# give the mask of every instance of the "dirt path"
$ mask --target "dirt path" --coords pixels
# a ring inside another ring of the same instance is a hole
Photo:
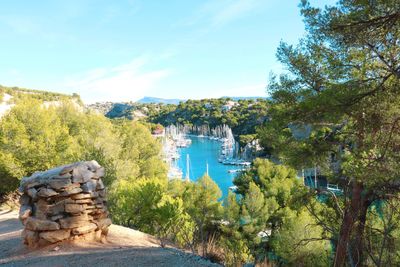
[[[68,243],[64,243],[60,245],[53,245],[37,250],[29,250],[23,245],[20,237],[22,229],[22,225],[17,218],[17,213],[13,211],[0,211],[0,266],[36,266],[40,267],[53,266],[57,267],[72,266],[163,266],[219,266],[194,255],[172,248],[160,248],[156,239],[151,236],[138,231],[115,225],[111,225],[107,244],[93,243],[78,244]]]

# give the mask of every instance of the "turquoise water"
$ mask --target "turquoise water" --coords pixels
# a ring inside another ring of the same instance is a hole
[[[228,170],[232,170],[239,169],[239,166],[224,165],[218,162],[218,159],[220,155],[221,147],[221,142],[220,142],[206,138],[191,136],[192,144],[186,148],[179,148],[178,151],[180,155],[180,158],[177,163],[179,168],[181,168],[183,172],[183,178],[186,178],[186,165],[187,154],[189,154],[189,177],[191,181],[195,181],[206,173],[206,166],[208,162],[209,175],[218,185],[223,193],[223,197],[227,196],[229,187],[233,185],[233,180],[237,173],[228,173]]]

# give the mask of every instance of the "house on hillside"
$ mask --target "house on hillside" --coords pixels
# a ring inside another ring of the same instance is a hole
[[[236,106],[240,104],[234,101],[229,100],[226,104],[222,106],[222,110],[224,111],[228,111],[230,110],[235,106]]]
[[[147,117],[147,115],[145,115],[142,111],[138,110],[136,110],[132,112],[133,120],[137,120]]]

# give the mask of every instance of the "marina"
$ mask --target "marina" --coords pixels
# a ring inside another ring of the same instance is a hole
[[[168,175],[169,179],[180,179],[190,181],[195,181],[205,174],[207,174],[217,183],[225,197],[228,193],[229,188],[233,186],[233,181],[234,177],[244,171],[250,166],[251,162],[240,159],[238,155],[238,145],[233,136],[231,129],[225,126],[221,126],[211,130],[206,128],[201,128],[194,131],[186,127],[168,126],[165,131],[166,132],[163,144],[165,159],[169,166],[169,170]]]

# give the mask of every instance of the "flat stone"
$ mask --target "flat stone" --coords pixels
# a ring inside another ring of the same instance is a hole
[[[53,179],[71,179],[72,175],[71,173],[63,173],[65,174],[60,174],[53,176]]]
[[[61,171],[60,170],[59,175],[71,174],[74,169],[75,168],[84,163],[82,162],[76,162],[78,163],[74,163],[63,167]]]
[[[38,219],[46,220],[47,219],[47,215],[51,206],[43,199],[39,199],[38,201],[34,203],[34,216]]]
[[[95,231],[80,235],[75,235],[73,238],[73,240],[77,242],[81,242],[86,241],[86,242],[93,241],[101,241],[97,239],[96,240],[97,235]]]
[[[105,188],[104,184],[101,179],[100,179],[97,184],[96,189],[97,190],[103,190]]]
[[[76,202],[74,203],[79,204],[94,204],[93,200],[91,199],[78,199],[74,201]]]
[[[97,225],[93,223],[88,223],[88,224],[72,229],[72,234],[76,235],[85,234],[93,231],[97,229]]]
[[[27,194],[23,194],[23,196],[22,194],[19,200],[20,205],[29,205],[31,199]]]
[[[57,223],[52,221],[46,220],[41,220],[33,217],[29,217],[30,218],[27,218],[25,226],[27,230],[40,231],[59,230],[60,229],[60,225]]]
[[[75,200],[82,199],[89,199],[91,198],[91,194],[89,193],[80,193],[78,194],[72,195],[71,198]]]
[[[27,190],[27,194],[34,200],[38,199],[37,198],[37,190],[35,188],[31,188]]]
[[[95,179],[99,179],[103,177],[104,177],[105,173],[105,169],[102,167],[100,168],[98,168],[95,172],[93,178]]]
[[[67,196],[77,194],[82,192],[83,190],[79,187],[73,187],[65,189],[65,191],[60,193],[61,196]]]
[[[50,217],[50,218],[52,221],[56,221],[60,219],[66,217],[64,215],[60,214],[59,215],[55,215]]]
[[[93,192],[96,190],[97,185],[97,181],[95,180],[90,179],[89,181],[83,184],[82,185],[81,187],[83,191],[84,192],[88,193]]]
[[[97,220],[101,219],[105,219],[108,218],[108,213],[103,211],[99,212],[95,213],[97,214],[91,214],[91,216],[92,216]]]
[[[19,218],[20,220],[24,220],[28,218],[32,213],[32,207],[29,205],[22,205],[20,208],[19,214]]]
[[[27,184],[26,187],[26,188],[30,189],[28,188],[33,188],[41,185],[43,184],[39,181],[34,181],[32,182]]]
[[[99,197],[99,193],[97,192],[90,192],[91,198],[98,198]]]
[[[73,169],[72,174],[72,181],[75,183],[84,183],[90,180],[93,176],[94,175],[92,171],[91,172],[85,164],[82,164]]]
[[[51,231],[41,232],[39,235],[39,237],[44,239],[52,243],[55,243],[69,238],[71,233],[71,230],[67,229],[60,229],[62,230]]]
[[[58,193],[52,189],[48,188],[43,188],[39,189],[39,190],[37,194],[39,197],[43,197],[45,198],[54,196],[58,195]]]
[[[85,206],[87,205],[75,204],[65,204],[65,212],[70,213],[77,214],[75,213],[80,213],[85,210]]]
[[[53,179],[49,181],[49,186],[54,189],[56,190],[60,190],[61,189],[66,188],[71,185],[71,181],[70,178],[66,178],[62,179]]]
[[[60,222],[61,228],[66,229],[76,228],[81,226],[85,224],[89,221],[89,216],[85,215],[87,214],[81,214],[83,215],[69,217],[67,218],[60,219]]]
[[[23,189],[40,186],[41,185],[46,185],[54,176],[59,175],[62,170],[65,166],[60,166],[62,167],[58,167],[42,172],[36,172],[29,177],[24,177],[21,181],[20,185],[20,189],[23,188]]]
[[[19,190],[21,193],[26,191],[26,190],[34,187],[37,186],[41,185],[41,183],[37,181],[33,180],[33,181],[26,182],[19,187]],[[27,178],[29,177],[25,177],[23,179]]]
[[[100,168],[102,167],[98,164],[98,162],[94,160],[86,162],[86,166],[87,165],[89,170],[94,171],[95,171]]]
[[[21,234],[25,244],[30,247],[36,247],[38,242],[39,238],[38,232],[33,231],[26,229],[24,229]]]
[[[65,200],[62,200],[50,206],[49,206],[48,210],[48,214],[51,215],[57,215],[64,212],[65,210]]]

